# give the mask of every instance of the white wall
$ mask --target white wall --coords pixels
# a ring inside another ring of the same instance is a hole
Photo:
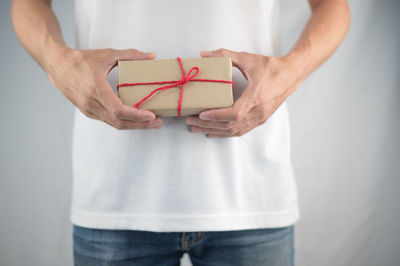
[[[302,217],[296,228],[296,258],[298,266],[350,266],[399,265],[400,259],[399,195],[400,135],[399,110],[400,88],[400,26],[400,2],[395,0],[351,0],[352,24],[348,37],[338,51],[323,67],[316,71],[288,101],[292,124],[293,160],[298,180]],[[0,125],[0,265],[11,266],[30,265],[35,266],[72,265],[72,242],[69,212],[71,181],[71,148],[72,106],[57,89],[53,88],[42,70],[30,58],[17,42],[11,27],[8,2],[0,2],[1,56]],[[289,50],[309,15],[305,0],[282,0],[282,35],[284,50]],[[73,1],[54,0],[54,7],[60,19],[66,41],[73,46]]]

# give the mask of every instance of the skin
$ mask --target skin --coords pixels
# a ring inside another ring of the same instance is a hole
[[[106,49],[78,50],[69,48],[63,41],[59,24],[51,8],[51,1],[41,0],[13,0],[11,10],[11,15],[15,31],[20,42],[29,53],[41,66],[47,74],[53,85],[59,89],[82,113],[91,118],[103,121],[118,129],[138,129],[161,128],[162,120],[149,111],[137,109],[123,103],[113,91],[106,78],[111,69],[116,65],[118,60],[143,60],[156,58],[154,53],[146,53],[133,49],[124,50]]]
[[[280,57],[274,57],[224,49],[200,52],[201,57],[229,56],[234,64],[242,73],[248,81],[248,86],[231,108],[214,109],[205,111],[196,116],[187,117],[186,122],[192,132],[205,134],[209,137],[222,138],[240,136],[265,123],[278,107],[300,86],[302,82],[332,54],[343,40],[348,30],[350,22],[350,12],[347,0],[309,0],[312,14],[295,45],[288,54]],[[63,40],[60,27],[56,17],[51,8],[51,0],[12,0],[11,15],[15,31],[22,45],[41,66],[47,74],[52,83],[56,87],[83,113],[88,117],[102,121],[118,129],[141,129],[160,128],[163,120],[149,111],[134,108],[123,104],[107,82],[107,75],[119,60],[150,60],[155,58],[155,53],[147,53],[133,49],[124,50],[106,49],[78,50],[69,48]]]
[[[265,123],[274,112],[290,95],[296,91],[303,81],[333,53],[344,38],[350,25],[350,10],[346,0],[310,0],[309,3],[312,11],[312,15],[295,45],[287,55],[280,57],[274,57],[244,52],[240,52],[223,49],[212,51],[201,51],[201,57],[222,56],[228,56],[232,59],[233,65],[239,69],[248,81],[248,86],[232,107],[205,111],[196,116],[187,117],[186,121],[192,132],[205,134],[209,137],[223,138],[243,135],[255,128]]]

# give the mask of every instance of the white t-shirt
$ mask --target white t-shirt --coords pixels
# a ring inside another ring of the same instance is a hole
[[[290,131],[286,104],[284,102],[266,123],[239,137],[217,139],[208,137],[204,134],[190,132],[184,118],[171,117],[163,118],[162,129],[140,130],[118,130],[105,123],[88,118],[76,108],[73,141],[73,191],[71,217],[73,223],[84,227],[110,229],[128,229],[167,232],[232,230],[280,227],[294,224],[299,217],[296,187],[290,159]],[[280,55],[277,0],[175,0],[171,1],[143,0],[76,0],[76,31],[77,49],[95,48],[136,49],[155,52],[158,59],[185,58],[200,57],[199,51],[223,48],[267,55]],[[233,68],[234,100],[240,96],[247,83],[240,71]],[[115,90],[117,83],[117,68],[110,73],[109,82]]]

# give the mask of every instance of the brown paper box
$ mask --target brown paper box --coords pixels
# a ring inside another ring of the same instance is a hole
[[[184,85],[181,112],[181,116],[194,115],[208,109],[232,107],[233,103],[232,84],[228,83],[204,82],[190,81]],[[123,61],[118,61],[119,73],[119,84],[128,83],[149,82],[179,80],[182,78],[181,70],[177,59],[164,59],[160,60],[145,60]],[[232,65],[230,57],[211,57],[209,58],[197,58],[181,59],[184,71],[186,75],[191,68],[195,66],[199,67],[199,72],[195,79],[232,80]],[[178,116],[177,110],[180,90],[181,86],[179,86],[156,92],[137,108],[149,110],[160,116]],[[119,88],[118,94],[124,104],[133,106],[155,89],[169,84],[160,85],[156,83],[149,85],[138,85]]]

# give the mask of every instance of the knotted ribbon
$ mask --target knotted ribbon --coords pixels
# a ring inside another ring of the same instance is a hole
[[[135,108],[137,108],[144,102],[154,94],[160,90],[164,90],[175,87],[181,85],[180,92],[180,96],[178,101],[178,105],[177,109],[178,113],[178,117],[181,117],[181,108],[183,95],[183,91],[184,85],[191,81],[204,82],[230,83],[233,87],[233,82],[226,80],[202,79],[194,79],[199,73],[200,69],[196,66],[192,67],[186,75],[185,75],[184,71],[180,57],[177,57],[182,74],[182,78],[179,80],[167,81],[149,82],[127,83],[119,84],[117,87],[117,91],[121,87],[135,86],[140,85],[171,84],[157,88],[152,91],[133,106]],[[193,74],[192,73],[193,71],[197,71]]]

